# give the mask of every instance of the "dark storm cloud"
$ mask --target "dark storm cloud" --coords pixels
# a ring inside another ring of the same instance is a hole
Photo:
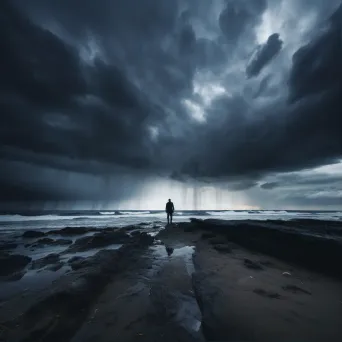
[[[0,81],[0,162],[2,167],[0,182],[6,180],[8,192],[12,189],[12,199],[20,198],[20,188],[24,198],[74,198],[98,198],[102,196],[98,191],[83,192],[89,177],[120,175],[127,171],[117,170],[117,165],[144,173],[171,175],[172,179],[184,182],[196,178],[208,181],[217,178],[225,179],[235,191],[253,188],[266,173],[311,167],[336,160],[341,156],[341,134],[340,69],[341,51],[340,22],[336,19],[323,34],[295,54],[287,86],[286,46],[276,59],[269,63],[282,47],[280,37],[273,34],[247,67],[248,80],[245,75],[248,58],[258,45],[257,32],[270,3],[264,0],[246,0],[217,2],[186,0],[111,1],[69,0],[50,1],[44,0],[14,0],[0,2],[0,71],[3,76]],[[48,185],[48,179],[55,177],[56,184],[63,184],[64,172],[75,174],[73,180],[59,190]],[[261,81],[256,77],[266,65],[268,75]],[[12,161],[18,163],[11,172],[5,169]],[[288,90],[294,103],[288,104],[285,97]],[[46,177],[46,182],[40,184],[39,175]],[[37,174],[37,183],[32,182],[32,173]],[[198,113],[206,119],[198,122]],[[306,1],[308,8],[315,8]],[[124,195],[118,190],[118,198]],[[55,174],[46,169],[57,170]]]
[[[261,71],[280,51],[284,42],[279,38],[279,34],[275,33],[269,37],[266,43],[262,46],[258,47],[252,59],[248,65],[246,69],[246,73],[248,77],[253,77],[258,75]]]
[[[342,5],[334,14],[330,20],[328,28],[318,37],[308,44],[299,49],[293,56],[293,65],[289,80],[291,93],[289,98],[293,101],[303,98],[309,95],[318,94],[327,89],[338,88],[341,93],[341,83],[342,67],[341,60],[342,52],[341,33],[342,11]]]
[[[265,183],[260,185],[260,188],[267,190],[271,190],[279,186],[280,185],[276,182],[271,182],[269,183]]]
[[[253,1],[247,0],[238,1],[234,0],[232,1],[227,1],[226,7],[224,9],[221,13],[219,19],[219,24],[223,34],[227,41],[232,43],[236,42],[243,33],[254,24],[260,14],[266,9],[267,5],[265,0],[257,0]]]
[[[247,100],[236,97],[217,100],[211,107],[211,112],[208,116],[211,121],[203,134],[201,147],[198,153],[193,155],[182,171],[197,176],[204,175],[214,177],[240,174],[242,177],[253,174],[258,178],[264,173],[289,171],[309,167],[313,167],[336,161],[342,157],[342,145],[341,62],[342,58],[341,47],[341,21],[334,21],[326,30],[325,34],[297,52],[294,58],[290,81],[290,93],[297,98],[301,96],[301,101],[290,105],[284,102],[274,103],[270,106],[256,111]],[[301,56],[305,56],[307,62],[303,61]],[[316,94],[311,90],[316,89]]]
[[[121,162],[135,167],[147,163],[146,154],[142,153],[145,142],[144,137],[148,134],[143,123],[147,116],[149,109],[143,102],[138,91],[127,79],[125,73],[116,66],[107,64],[100,60],[95,60],[93,65],[86,65],[81,62],[75,49],[50,32],[35,25],[14,8],[3,2],[1,2],[3,16],[1,34],[1,66],[0,97],[2,113],[1,144],[42,153],[70,156],[71,157]],[[122,142],[133,152],[129,155],[117,147]]]
[[[22,99],[30,101],[32,104],[60,106],[67,105],[73,96],[84,93],[85,89],[85,85],[83,81],[80,77],[80,66],[76,51],[62,42],[49,32],[41,29],[37,27],[24,17],[6,0],[0,3],[1,9],[0,13],[1,19],[0,35],[1,53],[0,58],[1,78],[0,89],[3,94],[9,95],[14,94]]]
[[[261,81],[257,90],[253,96],[254,99],[258,97],[268,93],[270,92],[269,85],[269,84],[271,80],[271,75],[266,75]]]
[[[308,98],[302,103],[287,109],[291,112],[284,112],[283,108],[274,107],[272,112],[258,114],[257,118],[251,119],[248,115],[249,108],[248,104],[243,102],[234,104],[234,113],[229,112],[227,107],[227,116],[220,122],[206,131],[198,155],[194,155],[192,161],[186,165],[183,171],[196,176],[204,175],[213,177],[257,174],[261,175],[266,172],[274,172],[289,171],[306,167],[313,167],[335,161],[342,156],[341,133],[341,114],[340,93],[336,88],[315,98]]]
[[[302,194],[297,196],[289,196],[285,198],[284,203],[301,206],[307,206],[312,208],[317,207],[327,207],[331,206],[333,207],[340,208],[342,203],[341,202],[341,193],[337,194],[327,194],[321,193],[323,194],[303,196]]]
[[[264,183],[260,185],[260,188],[267,190],[271,190],[277,188],[291,187],[298,188],[300,187],[317,188],[327,189],[332,187],[336,189],[342,189],[341,180],[341,175],[314,174],[303,174],[305,175],[297,174],[293,175],[285,175],[277,177],[277,181]]]

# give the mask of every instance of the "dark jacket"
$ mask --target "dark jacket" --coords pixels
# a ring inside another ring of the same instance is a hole
[[[167,202],[166,205],[166,212],[169,213],[173,213],[174,211],[174,206],[172,202]]]

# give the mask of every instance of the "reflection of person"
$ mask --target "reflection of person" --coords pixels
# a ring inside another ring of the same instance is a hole
[[[170,198],[166,204],[166,208],[167,218],[168,224],[171,223],[172,223],[172,217],[174,210],[174,206],[172,202],[171,203],[171,199]]]

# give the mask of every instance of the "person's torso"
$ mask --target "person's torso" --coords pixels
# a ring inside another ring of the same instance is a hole
[[[171,202],[167,202],[166,207],[167,211],[172,211],[173,209],[173,203]]]

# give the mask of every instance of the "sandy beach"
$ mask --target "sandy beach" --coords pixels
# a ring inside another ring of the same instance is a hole
[[[161,341],[298,341],[340,341],[342,337],[342,276],[339,264],[342,256],[341,239],[341,222],[305,220],[279,221],[228,221],[195,219],[191,221],[167,226],[142,224],[115,229],[67,228],[51,232],[28,231],[1,244],[0,259],[1,266],[0,341]],[[43,244],[64,246],[62,251],[33,259],[26,255],[17,254],[21,245],[31,248],[33,254]]]

